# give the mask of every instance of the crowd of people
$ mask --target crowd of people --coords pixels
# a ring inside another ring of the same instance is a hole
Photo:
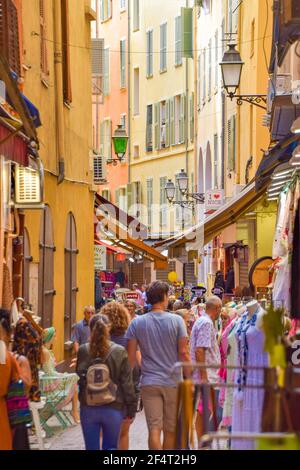
[[[68,384],[68,402],[72,402],[72,412],[75,422],[81,424],[86,450],[128,450],[130,429],[138,411],[143,407],[149,434],[149,450],[175,449],[176,410],[177,406],[177,386],[184,376],[191,374],[190,368],[174,369],[175,363],[195,361],[209,365],[221,363],[217,325],[222,309],[222,303],[219,297],[208,298],[204,306],[202,298],[195,297],[192,302],[176,299],[166,282],[156,281],[140,290],[136,284],[133,288],[140,293],[139,302],[131,300],[120,301],[116,298],[97,311],[91,306],[85,307],[83,319],[74,325],[72,337],[75,356],[72,364],[77,370],[72,374],[60,374],[55,371],[55,361],[52,350],[55,333],[55,328],[44,329],[41,359],[41,372],[47,376],[61,375]],[[15,430],[10,428],[6,405],[6,395],[11,382],[21,378],[28,392],[31,386],[30,365],[26,358],[11,352],[11,329],[9,312],[0,311],[0,345],[5,344],[5,348],[0,349],[0,450],[14,447],[13,439]],[[199,372],[201,381],[216,383],[219,379],[215,369]],[[197,430],[199,439],[203,431],[201,402],[198,409]],[[218,409],[217,418],[220,423],[222,409]],[[78,413],[78,392],[79,390],[80,413]]]

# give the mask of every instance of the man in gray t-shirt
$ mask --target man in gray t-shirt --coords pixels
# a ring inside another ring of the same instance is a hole
[[[134,368],[137,348],[139,347],[142,356],[141,373],[141,383],[142,397],[149,433],[149,450],[174,449],[175,439],[177,392],[177,382],[181,380],[181,373],[172,374],[172,368],[177,361],[189,361],[188,344],[188,336],[185,324],[181,317],[171,313],[166,312],[169,288],[168,284],[160,281],[156,281],[150,285],[147,291],[147,300],[152,306],[152,311],[132,321],[127,332],[129,361]],[[161,434],[162,430],[164,434],[164,442],[162,447],[161,440]]]

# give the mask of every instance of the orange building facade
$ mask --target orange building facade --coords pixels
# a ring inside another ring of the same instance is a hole
[[[112,136],[118,125],[122,124],[129,135],[129,97],[128,93],[129,87],[128,60],[128,18],[127,1],[104,2],[95,2],[94,8],[97,12],[97,21],[93,28],[93,40],[98,39],[100,46],[101,67],[100,80],[93,76],[93,150],[103,156],[103,181],[98,190],[102,196],[126,210],[126,188],[128,180],[128,159],[129,149],[123,162],[115,165],[105,163],[111,158],[116,158],[112,144]]]

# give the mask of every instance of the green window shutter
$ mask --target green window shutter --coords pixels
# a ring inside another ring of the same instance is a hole
[[[128,214],[131,214],[132,210],[133,202],[133,190],[132,183],[128,183],[130,184],[127,184],[126,195],[127,193],[127,210]]]
[[[181,95],[180,106],[180,114],[179,133],[179,141],[180,143],[184,143],[186,138],[186,95],[184,94]]]
[[[169,100],[170,114],[170,145],[174,145],[175,143],[175,97],[174,97]]]
[[[168,147],[170,146],[170,102],[168,99],[165,104],[165,142],[165,146]]]
[[[228,124],[228,170],[230,171],[234,171],[235,169],[236,149],[236,118],[237,117],[233,116],[229,119]]]
[[[181,33],[182,53],[182,57],[189,58],[193,58],[193,8],[181,8]]]
[[[159,150],[160,148],[160,103],[155,103],[154,108],[154,129],[155,139],[154,146],[156,150]]]
[[[109,59],[109,48],[105,48],[104,51],[104,78],[103,91],[105,96],[107,96],[108,95],[110,90],[109,75],[109,66],[110,68]]]
[[[162,72],[166,70],[167,68],[167,23],[163,23],[165,24],[160,25],[160,71]]]
[[[147,73],[146,71],[147,77],[151,77],[153,74],[153,30],[147,32]]]
[[[167,205],[165,187],[167,182],[167,178],[165,177],[161,177],[160,180],[160,226],[165,226],[167,223]]]
[[[198,57],[198,69],[197,73],[198,89],[198,107],[201,106],[201,54],[199,54]]]
[[[120,189],[116,189],[115,194],[115,202],[118,207],[120,206]]]
[[[151,233],[152,228],[153,216],[152,218],[153,200],[153,179],[151,178],[149,179],[147,179],[147,208],[148,228]]]
[[[107,4],[107,20],[109,17],[110,19],[112,15],[111,14],[111,0],[106,0]]]
[[[235,114],[232,118],[232,122],[233,136],[233,145],[232,143],[233,149],[233,170],[235,170],[236,164],[236,116]]]
[[[104,21],[104,0],[100,0],[100,20],[103,21]]]
[[[126,40],[124,39],[120,41],[120,86],[121,88],[125,88],[126,86]]]
[[[190,113],[189,117],[190,127],[190,141],[193,142],[194,140],[194,92],[192,92],[190,99]]]
[[[177,16],[175,19],[175,65],[177,65],[177,66],[182,64],[182,46],[181,39],[182,41],[181,34],[181,16]]]

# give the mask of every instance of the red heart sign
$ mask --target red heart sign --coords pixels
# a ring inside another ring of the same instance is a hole
[[[214,194],[214,198],[217,199],[221,198],[220,197],[220,194]]]

